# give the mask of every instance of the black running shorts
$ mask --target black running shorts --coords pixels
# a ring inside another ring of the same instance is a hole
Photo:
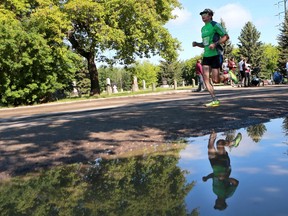
[[[202,64],[203,65],[207,65],[211,67],[212,68],[220,68],[221,66],[220,60],[221,56],[219,55],[215,56],[209,57],[203,57]]]

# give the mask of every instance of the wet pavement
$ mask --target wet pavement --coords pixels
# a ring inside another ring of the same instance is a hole
[[[256,124],[233,130],[216,132],[215,147],[218,140],[233,140],[238,132],[243,135],[238,147],[224,147],[227,153],[218,160],[211,162],[208,157],[208,145],[210,134],[199,137],[183,137],[187,142],[178,142],[178,148],[171,147],[172,143],[167,143],[165,148],[160,151],[156,148],[140,155],[106,160],[100,157],[90,161],[55,167],[41,173],[28,173],[24,176],[18,176],[9,181],[2,181],[0,185],[0,209],[1,215],[116,215],[176,215],[203,215],[252,216],[256,215],[271,216],[281,216],[288,215],[288,207],[286,198],[288,193],[288,118],[278,118],[266,123]],[[207,179],[203,182],[204,175]]]

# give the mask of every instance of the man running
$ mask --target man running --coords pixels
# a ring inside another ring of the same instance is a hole
[[[213,86],[210,81],[210,72],[211,74],[211,78],[213,83],[219,83],[223,81],[228,78],[228,74],[220,75],[220,70],[222,62],[222,55],[223,49],[221,46],[221,44],[226,42],[229,38],[229,37],[225,29],[217,22],[213,21],[213,17],[214,13],[211,9],[206,9],[200,13],[202,20],[205,24],[201,30],[202,38],[202,42],[200,43],[193,41],[193,47],[197,46],[203,48],[204,48],[203,60],[202,61],[203,68],[204,80],[206,87],[212,98],[212,102],[205,104],[206,107],[215,107],[220,105],[220,101],[216,97]],[[237,80],[232,80],[237,83]]]

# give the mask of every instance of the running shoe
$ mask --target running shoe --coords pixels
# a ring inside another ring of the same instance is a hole
[[[239,132],[233,141],[233,143],[232,147],[238,147],[240,143],[240,142],[242,139],[242,134],[240,133]]]
[[[218,100],[213,100],[213,101],[204,105],[206,107],[215,107],[220,106],[220,101]]]
[[[231,71],[229,71],[230,76],[234,83],[237,84],[238,82],[237,76]]]

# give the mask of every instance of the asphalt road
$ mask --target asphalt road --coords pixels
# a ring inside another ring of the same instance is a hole
[[[127,152],[171,142],[178,139],[208,134],[212,129],[217,132],[246,127],[254,124],[265,123],[271,119],[287,117],[288,111],[288,84],[271,86],[244,88],[220,87],[215,89],[222,106],[214,108],[206,108],[202,105],[211,99],[208,92],[198,93],[190,91],[176,91],[168,93],[153,94],[129,97],[90,100],[86,101],[40,105],[36,106],[5,109],[0,109],[0,179],[37,169],[61,164],[92,160],[104,154],[118,155]]]

